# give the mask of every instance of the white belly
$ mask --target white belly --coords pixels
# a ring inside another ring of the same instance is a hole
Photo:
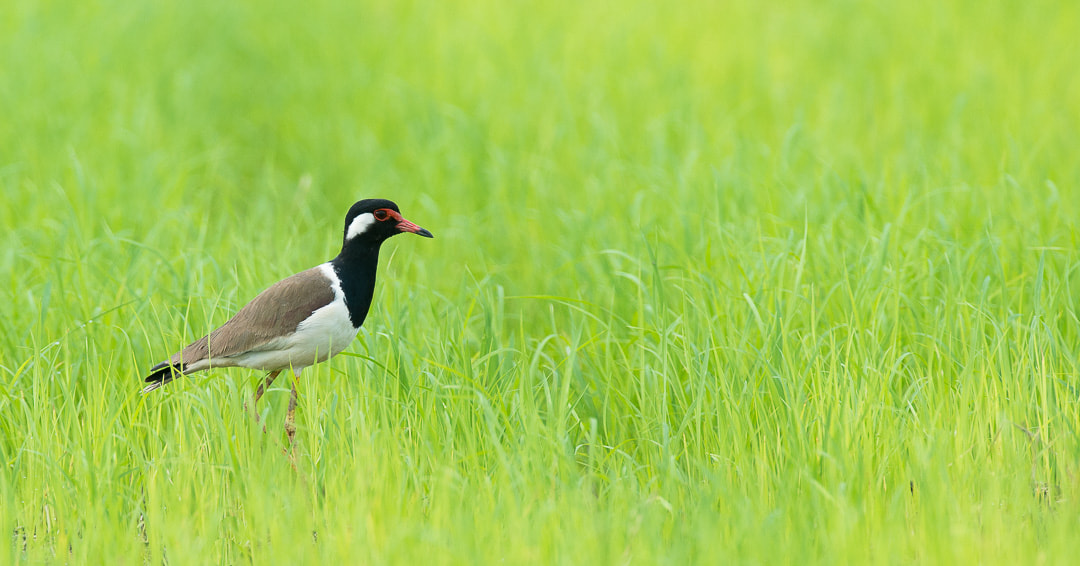
[[[302,322],[294,333],[268,344],[263,348],[232,357],[230,361],[240,366],[270,371],[291,368],[298,374],[303,368],[325,360],[343,351],[356,336],[358,329],[352,326],[347,307],[342,299],[338,299],[317,310],[307,319]]]

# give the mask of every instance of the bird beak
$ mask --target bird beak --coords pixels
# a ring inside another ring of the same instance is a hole
[[[396,228],[401,232],[410,232],[428,238],[433,238],[433,235],[427,230],[403,218],[396,224]]]

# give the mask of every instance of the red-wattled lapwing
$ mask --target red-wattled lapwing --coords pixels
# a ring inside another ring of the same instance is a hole
[[[335,259],[280,281],[259,294],[223,325],[152,368],[143,393],[154,391],[179,376],[215,367],[245,367],[269,372],[264,383],[260,383],[254,397],[255,404],[282,370],[291,369],[294,376],[285,427],[291,444],[295,430],[293,422],[297,396],[296,379],[304,368],[326,360],[344,350],[355,337],[367,314],[372,301],[380,246],[386,239],[405,231],[432,238],[430,232],[403,218],[394,202],[381,199],[366,199],[355,203],[347,213],[342,249]]]

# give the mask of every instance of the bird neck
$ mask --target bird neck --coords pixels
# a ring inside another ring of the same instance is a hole
[[[378,262],[379,244],[369,244],[358,242],[351,242],[349,246],[344,247],[341,252],[331,263],[340,282],[341,287],[349,313],[350,320],[354,328],[359,328],[367,316],[373,297]]]

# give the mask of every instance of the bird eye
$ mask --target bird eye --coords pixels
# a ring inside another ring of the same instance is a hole
[[[380,221],[385,221],[389,215],[386,209],[378,209],[373,212],[375,218]]]

